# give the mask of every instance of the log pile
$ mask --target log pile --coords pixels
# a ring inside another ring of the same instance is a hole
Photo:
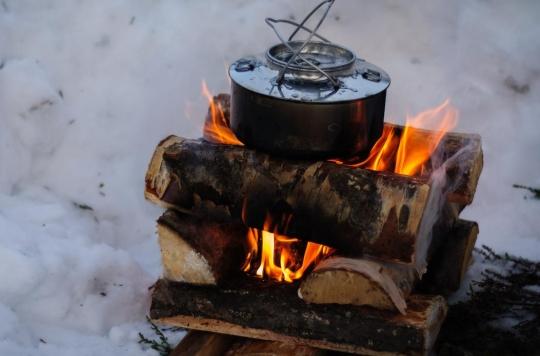
[[[178,347],[180,354],[197,354],[193,350],[218,348],[222,354],[247,354],[270,348],[278,355],[295,354],[322,354],[322,349],[363,354],[427,354],[431,351],[446,313],[445,296],[458,289],[469,265],[478,230],[476,223],[459,219],[459,213],[472,202],[482,167],[482,151],[478,135],[449,133],[438,147],[438,155],[449,159],[437,174],[430,172],[414,177],[355,168],[330,162],[293,160],[269,155],[248,148],[170,136],[159,143],[153,155],[146,175],[145,198],[167,209],[156,223],[163,264],[163,276],[154,287],[150,314],[155,321],[210,333],[192,333]],[[272,217],[272,232],[335,248],[334,254],[320,262],[296,283],[280,283],[248,277],[241,269],[249,249],[246,237],[248,228],[267,229],[268,216]],[[228,113],[228,96],[220,95],[214,99]],[[433,133],[421,131],[420,138],[428,140]],[[212,333],[233,335],[238,338],[219,337]],[[257,342],[237,337],[266,340]],[[403,127],[393,126],[398,132]]]

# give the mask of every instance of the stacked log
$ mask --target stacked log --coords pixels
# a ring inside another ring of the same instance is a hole
[[[323,261],[316,266],[312,273],[303,280],[299,289],[299,296],[307,302],[328,304],[329,303],[359,305],[368,305],[379,309],[394,310],[406,315],[407,301],[419,280],[418,274],[411,268],[405,265],[366,258],[347,258],[335,256]],[[433,294],[442,294],[446,295],[458,289],[463,279],[467,268],[471,260],[473,247],[478,233],[478,227],[476,223],[463,220],[458,220],[454,227],[444,236],[437,251],[431,259],[427,273],[422,283],[423,290]]]
[[[428,172],[420,177],[409,177],[387,172],[376,172],[325,162],[294,160],[271,156],[248,148],[169,136],[157,145],[146,175],[145,197],[168,210],[158,220],[158,233],[164,269],[163,279],[154,286],[151,318],[171,325],[271,341],[264,343],[252,343],[205,334],[188,338],[183,347],[214,349],[220,347],[232,354],[239,349],[243,353],[286,345],[306,345],[307,354],[317,354],[317,348],[366,354],[429,354],[446,312],[445,298],[421,294],[448,294],[458,288],[470,263],[472,250],[478,231],[476,223],[459,220],[459,213],[472,201],[482,166],[481,139],[476,135],[450,133],[439,146],[437,155],[449,160],[438,172]],[[247,227],[268,228],[268,217],[272,219],[271,232],[334,247],[338,253],[321,262],[298,283],[280,284],[246,277],[240,270],[247,254],[246,237]],[[222,95],[220,104],[226,114],[228,96]],[[431,133],[426,131],[418,137],[428,140]],[[403,127],[393,126],[398,134]]]
[[[414,295],[409,298],[409,307],[406,315],[367,307],[346,305],[306,303],[297,297],[297,290],[293,284],[272,284],[250,279],[240,279],[218,288],[211,286],[201,286],[160,280],[154,287],[150,317],[157,322],[190,329],[215,332],[251,338],[306,345],[312,347],[367,355],[388,354],[428,354],[432,347],[447,311],[446,303],[443,297],[437,296]]]
[[[241,266],[245,259],[246,253],[245,238],[247,229],[241,224],[219,223],[203,219],[199,219],[168,209],[158,220],[158,233],[162,256],[165,278],[171,281],[202,285],[217,285],[238,277]],[[419,279],[415,270],[407,265],[382,261],[367,257],[355,258],[332,256],[318,264],[314,269],[300,284],[298,294],[302,299],[310,303],[325,304],[331,303],[370,306],[380,309],[395,310],[406,315],[407,300]],[[470,260],[478,229],[475,223],[459,220],[454,229],[449,231],[428,267],[427,279],[431,294],[445,294],[458,288]]]

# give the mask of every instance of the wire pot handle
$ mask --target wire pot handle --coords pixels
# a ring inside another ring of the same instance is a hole
[[[329,44],[331,42],[317,33],[317,32],[326,18],[335,0],[324,0],[310,11],[300,23],[285,19],[280,19],[266,18],[265,21],[272,29],[276,34],[280,41],[292,52],[292,56],[288,60],[285,66],[281,68],[278,74],[277,81],[278,85],[282,83],[286,72],[290,67],[291,63],[296,59],[299,59],[313,68],[329,79],[335,88],[339,87],[339,81],[332,76],[317,65],[306,59],[300,53],[311,40],[314,36]],[[303,25],[326,3],[327,6],[322,16],[314,29],[310,29]],[[297,26],[286,41],[274,25],[277,23],[284,23]],[[295,51],[290,44],[295,36],[301,29],[309,33],[308,37]]]

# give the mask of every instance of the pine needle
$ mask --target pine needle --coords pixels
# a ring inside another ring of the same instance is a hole
[[[492,266],[482,272],[479,280],[473,281],[469,287],[468,300],[450,306],[448,317],[441,331],[439,355],[529,355],[536,354],[540,348],[540,262],[535,262],[506,254],[502,255],[496,253],[490,248],[482,245],[482,249],[475,250],[475,254]]]
[[[159,327],[153,323],[148,316],[146,318],[152,329],[158,338],[159,340],[149,339],[139,332],[139,339],[138,343],[141,344],[146,345],[160,354],[160,356],[168,356],[172,350],[172,347],[169,342],[167,338]]]
[[[527,190],[532,193],[533,193],[533,197],[536,199],[540,199],[540,190],[539,188],[535,188],[518,184],[513,184],[514,189],[515,188]]]

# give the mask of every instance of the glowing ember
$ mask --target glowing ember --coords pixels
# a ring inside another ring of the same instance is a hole
[[[335,163],[344,164],[353,167],[364,168],[379,171],[391,171],[408,176],[421,175],[427,162],[446,133],[456,126],[458,113],[456,109],[452,107],[448,99],[438,106],[422,112],[413,117],[407,117],[407,122],[399,137],[395,128],[389,125],[385,126],[381,137],[372,148],[366,160],[359,162],[347,162],[340,160],[331,160]],[[424,131],[418,127],[429,128],[434,132],[426,136]]]
[[[204,125],[203,134],[204,138],[211,142],[232,145],[244,145],[241,141],[238,140],[234,133],[230,130],[228,121],[225,115],[220,103],[216,103],[204,80],[202,83],[202,93],[207,99],[209,103],[209,115]]]
[[[325,257],[331,254],[334,250],[326,246],[310,242],[305,245],[305,250],[302,258],[301,249],[305,243],[295,238],[291,238],[266,231],[271,227],[271,219],[267,218],[264,226],[264,230],[253,229],[249,229],[247,236],[249,251],[243,269],[246,272],[255,271],[257,277],[264,278],[264,277],[278,281],[292,282],[295,280],[300,279],[308,268]],[[259,241],[261,246],[261,250],[259,254]],[[257,259],[259,262],[257,266]]]

